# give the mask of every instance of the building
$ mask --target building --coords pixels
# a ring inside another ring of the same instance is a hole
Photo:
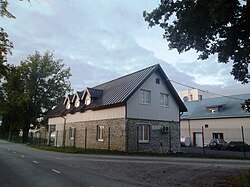
[[[184,112],[181,116],[181,138],[190,138],[192,146],[202,146],[202,127],[204,132],[204,143],[207,144],[212,138],[216,138],[223,139],[228,142],[237,140],[242,142],[242,131],[241,127],[243,127],[244,134],[246,143],[250,143],[250,113],[245,112],[241,107],[245,100],[250,98],[250,94],[242,94],[238,95],[234,95],[230,96],[222,97],[211,98],[193,101],[185,102],[188,112]]]
[[[82,92],[78,92],[65,98],[64,102],[60,104],[48,114],[48,122],[50,129],[50,133],[54,130],[55,146],[69,146],[84,147],[98,149],[108,149],[132,152],[158,152],[179,151],[180,143],[180,130],[179,132],[180,113],[186,111],[186,107],[181,100],[161,67],[158,64],[147,68],[102,84],[91,88],[87,88]]]
[[[197,89],[187,89],[189,90],[185,90],[178,93],[183,102],[191,101],[202,100],[202,99],[211,98],[215,97],[215,95],[209,92],[204,91]]]

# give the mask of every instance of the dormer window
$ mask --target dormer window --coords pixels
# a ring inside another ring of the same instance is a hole
[[[216,113],[217,113],[223,110],[223,105],[219,105],[215,106],[211,106],[205,108],[207,108],[207,113],[211,114]]]
[[[78,99],[75,104],[75,107],[79,107],[80,105],[80,101]]]
[[[70,109],[70,104],[71,103],[67,102],[66,107],[66,109]]]
[[[90,98],[87,98],[85,104],[88,105],[89,105],[91,101]]]

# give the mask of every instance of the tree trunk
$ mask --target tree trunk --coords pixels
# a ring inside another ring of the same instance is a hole
[[[27,143],[29,139],[28,134],[29,136],[29,125],[25,125],[23,129],[23,134],[22,143]]]

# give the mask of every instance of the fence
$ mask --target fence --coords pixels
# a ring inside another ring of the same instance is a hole
[[[91,128],[92,129],[85,127],[87,128],[82,129],[72,128],[65,129],[65,131],[61,130],[61,131],[57,130],[50,133],[49,132],[48,144],[52,146],[61,147],[78,147],[86,149],[104,149],[108,150],[115,149],[118,147],[116,146],[111,147],[111,128],[109,127],[105,133],[96,131]],[[101,137],[97,137],[99,133]],[[112,145],[116,144],[114,141]]]
[[[41,129],[43,130],[33,131],[29,132],[27,142],[24,142],[24,143],[28,143],[34,145],[47,145],[48,139],[48,134],[46,129]],[[4,132],[0,133],[0,139],[2,139],[14,142],[23,143],[23,138],[22,135],[22,134],[14,132]]]

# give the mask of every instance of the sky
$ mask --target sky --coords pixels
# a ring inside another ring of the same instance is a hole
[[[217,56],[212,56],[207,60],[197,60],[198,54],[193,50],[180,54],[175,50],[169,50],[167,41],[162,38],[163,30],[158,27],[149,28],[142,15],[144,10],[151,11],[158,6],[160,0],[128,0],[124,1],[116,0],[34,0],[30,2],[25,1],[9,0],[9,11],[16,16],[16,19],[0,18],[1,25],[8,33],[10,39],[14,44],[13,54],[8,56],[9,62],[17,65],[23,60],[37,51],[41,53],[48,51],[53,52],[56,59],[63,59],[63,63],[71,69],[72,76],[70,80],[72,87],[75,91],[82,91],[87,87],[91,87],[147,67],[156,64],[160,64],[169,79],[182,84],[220,94],[226,95],[230,95],[250,92],[250,84],[244,85],[234,80],[230,73],[232,65],[232,63],[224,64],[217,63]],[[173,83],[177,91],[187,90],[189,88]]]

